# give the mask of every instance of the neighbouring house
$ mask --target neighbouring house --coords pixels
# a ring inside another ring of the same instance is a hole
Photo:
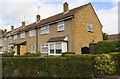
[[[112,40],[120,40],[120,33],[118,34],[114,34],[108,35],[109,39]]]
[[[2,37],[3,45],[2,43],[4,51],[15,51],[18,55],[22,55],[27,52],[34,53],[39,53],[42,55],[61,55],[62,52],[76,52],[76,54],[82,54],[84,50],[84,48],[89,48],[89,44],[92,43],[97,43],[97,42],[102,40],[102,26],[91,4],[91,3],[86,4],[76,8],[69,10],[69,7],[67,2],[66,1],[63,5],[63,12],[47,18],[42,20],[40,19],[40,15],[37,15],[36,18],[36,22],[33,23],[28,25],[25,25],[25,22],[22,22],[22,26],[18,27],[19,28],[14,29],[14,26],[11,26],[11,31],[4,33]],[[87,52],[89,52],[88,50]]]

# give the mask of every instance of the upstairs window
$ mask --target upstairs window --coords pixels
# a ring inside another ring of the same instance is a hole
[[[57,31],[63,31],[64,29],[64,22],[62,21],[63,22],[59,22],[58,25]]]
[[[43,44],[45,45],[41,45],[41,53],[48,53],[48,44]]]
[[[88,22],[90,23],[87,23],[88,28],[88,32],[92,32],[93,31],[92,28],[92,23]]]
[[[10,42],[12,40],[12,36],[9,36],[8,39]]]
[[[6,37],[2,38],[5,40],[6,40]]]
[[[0,38],[0,42],[2,42],[2,38]]]
[[[35,36],[35,30],[31,30],[30,32],[29,30],[29,36]]]
[[[21,33],[20,36],[21,38],[25,38],[25,32],[23,33]]]
[[[17,35],[14,35],[14,40],[17,40]]]
[[[49,26],[45,26],[41,28],[41,34],[45,34],[49,33],[50,29],[49,30]]]

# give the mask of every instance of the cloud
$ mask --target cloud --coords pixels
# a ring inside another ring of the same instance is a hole
[[[10,26],[13,25],[16,27],[17,27],[21,26],[21,22],[24,21],[25,21],[27,25],[28,24],[32,23],[36,21],[36,16],[38,13],[38,8],[36,7],[40,6],[39,13],[41,15],[41,19],[43,19],[54,15],[58,13],[63,12],[63,4],[64,2],[68,2],[69,4],[69,8],[71,9],[87,3],[90,2],[96,2],[98,1],[94,0],[74,0],[76,1],[72,0],[0,0],[0,28],[8,28],[6,29],[10,30]],[[117,21],[118,16],[117,12],[118,10],[116,6],[117,6],[117,4],[118,0],[102,0],[100,1],[97,2],[104,2],[103,1],[109,2],[111,1],[111,2],[114,6],[113,8],[105,10],[103,9],[96,11],[99,18],[103,26],[103,31],[109,34],[113,33],[117,33],[118,29],[118,19]]]
[[[103,32],[105,32],[109,34],[119,33],[118,32],[118,7],[117,6],[110,9],[106,10],[104,10],[104,9],[96,11],[99,18],[103,26]]]

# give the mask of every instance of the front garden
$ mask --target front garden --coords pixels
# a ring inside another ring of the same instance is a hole
[[[102,41],[97,43],[96,46],[97,50],[95,50],[99,53],[93,54],[83,54],[77,55],[73,53],[70,53],[64,54],[60,56],[48,56],[40,57],[39,54],[32,54],[26,53],[25,55],[19,56],[14,56],[14,52],[8,55],[9,54],[3,54],[2,61],[2,76],[5,77],[39,77],[37,78],[44,77],[79,77],[82,79],[89,79],[98,77],[115,76],[120,76],[120,50],[120,41],[112,41],[108,40],[110,41]]]

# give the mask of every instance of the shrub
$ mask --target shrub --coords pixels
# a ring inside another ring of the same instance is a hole
[[[13,57],[15,52],[15,51],[10,52],[12,53],[6,53],[2,54],[2,57]]]
[[[41,56],[37,53],[26,53],[23,55],[17,55],[14,57],[36,57]]]
[[[120,40],[108,40],[104,41],[101,41],[96,44],[96,52],[100,54],[108,53],[113,52],[119,52],[120,48]]]
[[[120,53],[111,53],[107,54],[91,55],[85,54],[77,55],[71,54],[67,54],[63,56],[58,56],[40,57],[2,57],[3,73],[2,72],[3,77],[89,77],[88,79],[93,75],[97,77],[102,76],[119,75],[120,75],[120,57]],[[85,78],[80,78],[83,79]]]

